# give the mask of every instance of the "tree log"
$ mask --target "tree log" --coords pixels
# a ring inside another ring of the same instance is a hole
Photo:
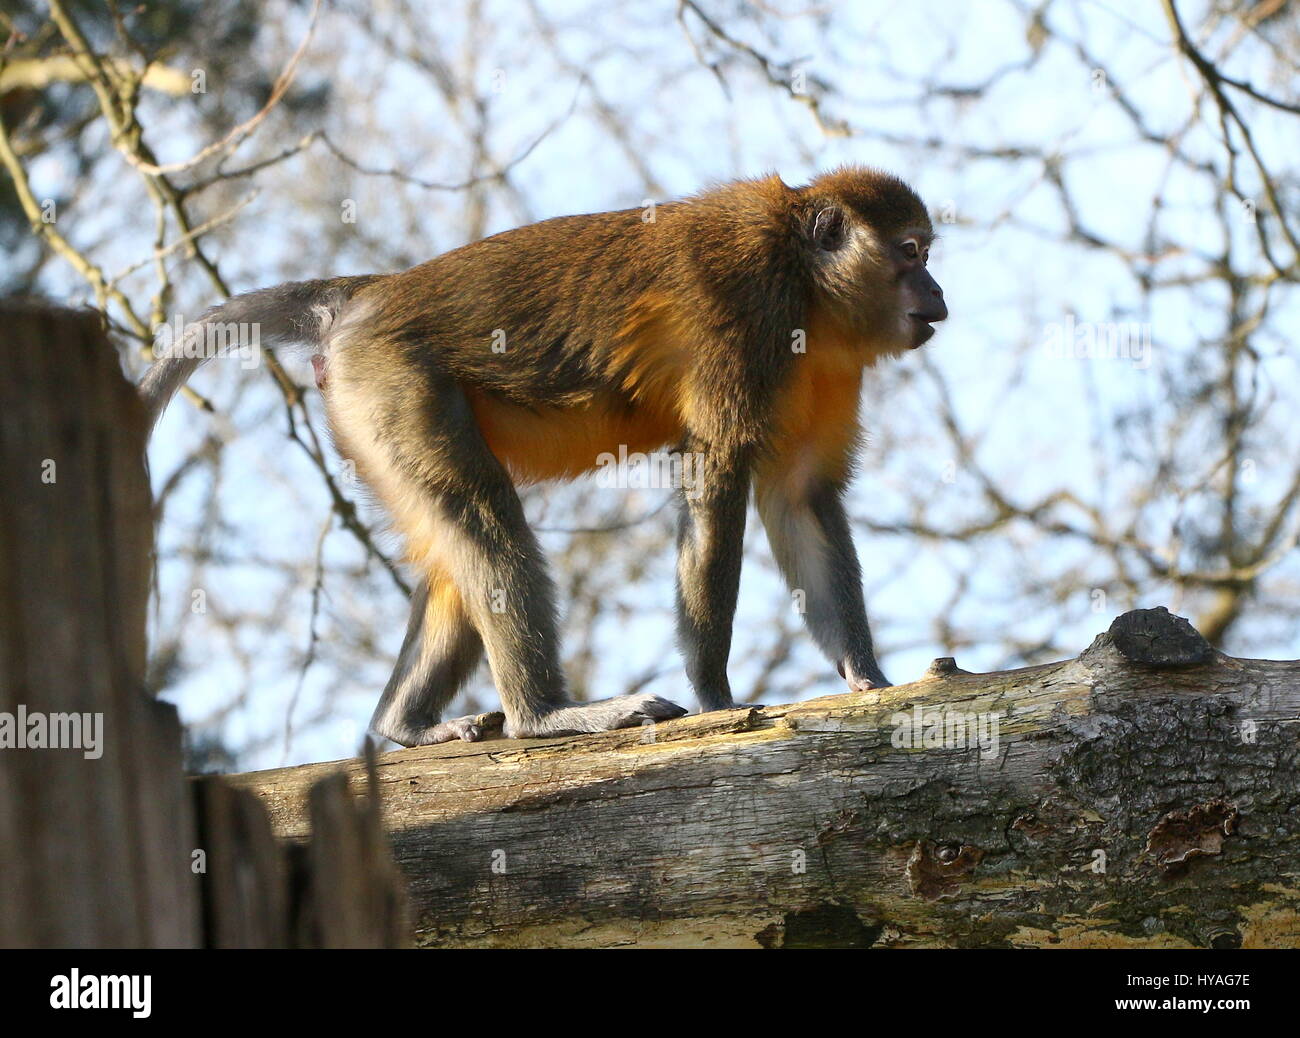
[[[1157,608],[1124,614],[1075,660],[1005,672],[972,675],[941,659],[918,682],[872,692],[693,716],[641,729],[566,738],[459,743],[389,753],[378,760],[384,812],[399,863],[409,878],[417,944],[428,946],[1037,947],[1252,947],[1300,945],[1300,762],[1300,663],[1235,659],[1213,650],[1183,618]],[[232,776],[266,803],[276,834],[298,840],[309,831],[308,787],[335,763]],[[355,792],[365,789],[364,766],[348,768]]]

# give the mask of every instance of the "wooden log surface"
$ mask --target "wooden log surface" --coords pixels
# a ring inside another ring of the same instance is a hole
[[[457,743],[380,756],[376,772],[397,861],[409,877],[417,944],[432,946],[737,946],[1259,947],[1300,945],[1300,741],[1300,662],[1244,660],[1218,654],[1182,619],[1157,608],[1124,614],[1077,659],[1007,672],[971,675],[942,659],[918,682],[879,691],[692,716],[642,729],[564,738]],[[301,839],[309,829],[308,789],[333,763],[229,777],[263,800],[277,835]],[[991,724],[997,714],[997,746],[905,737],[938,731],[930,722]],[[358,790],[363,768],[344,762]]]

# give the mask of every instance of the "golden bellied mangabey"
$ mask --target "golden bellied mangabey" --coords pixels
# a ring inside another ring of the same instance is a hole
[[[257,323],[262,344],[309,344],[335,441],[390,512],[419,578],[406,638],[370,725],[375,733],[407,746],[481,737],[471,718],[441,720],[443,711],[486,653],[511,736],[535,736],[606,730],[685,713],[674,704],[646,692],[587,704],[569,700],[560,661],[553,585],[515,486],[591,471],[601,454],[674,448],[704,462],[698,488],[682,496],[677,593],[678,630],[689,678],[705,711],[734,706],[726,672],[739,581],[748,498],[752,489],[777,562],[791,588],[801,590],[810,634],[854,690],[888,685],[873,654],[857,559],[842,502],[859,441],[858,405],[863,368],[927,341],[947,312],[940,287],[925,269],[933,231],[923,203],[902,181],[878,171],[847,167],[793,189],[776,177],[735,182],[650,212],[638,209],[557,218],[495,235],[401,273],[291,283],[242,295],[206,313],[186,337],[219,323]],[[148,371],[141,388],[154,418],[203,358],[177,349]]]

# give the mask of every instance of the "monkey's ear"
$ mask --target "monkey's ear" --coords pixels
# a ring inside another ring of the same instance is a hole
[[[847,219],[843,210],[838,205],[828,205],[817,208],[814,212],[808,229],[811,242],[816,247],[826,251],[833,251],[841,247],[847,239]]]

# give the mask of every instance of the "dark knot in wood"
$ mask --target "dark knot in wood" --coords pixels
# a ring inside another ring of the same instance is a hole
[[[1164,606],[1150,609],[1134,610],[1121,615],[1113,622],[1108,633],[1111,642],[1123,657],[1129,661],[1156,667],[1185,666],[1208,662],[1216,655],[1213,647],[1195,630],[1186,618],[1170,613]]]
[[[1181,869],[1194,858],[1221,854],[1225,839],[1235,832],[1239,811],[1235,806],[1222,799],[1215,799],[1182,811],[1171,812],[1164,815],[1150,831],[1144,853],[1153,856],[1157,864],[1167,872]]]
[[[934,659],[925,672],[925,677],[943,677],[958,674],[968,674],[969,672],[958,667],[953,657],[942,657]]]
[[[917,842],[907,862],[907,876],[911,893],[929,901],[958,893],[963,878],[973,873],[985,852],[977,846],[952,843],[936,843],[922,840]]]

